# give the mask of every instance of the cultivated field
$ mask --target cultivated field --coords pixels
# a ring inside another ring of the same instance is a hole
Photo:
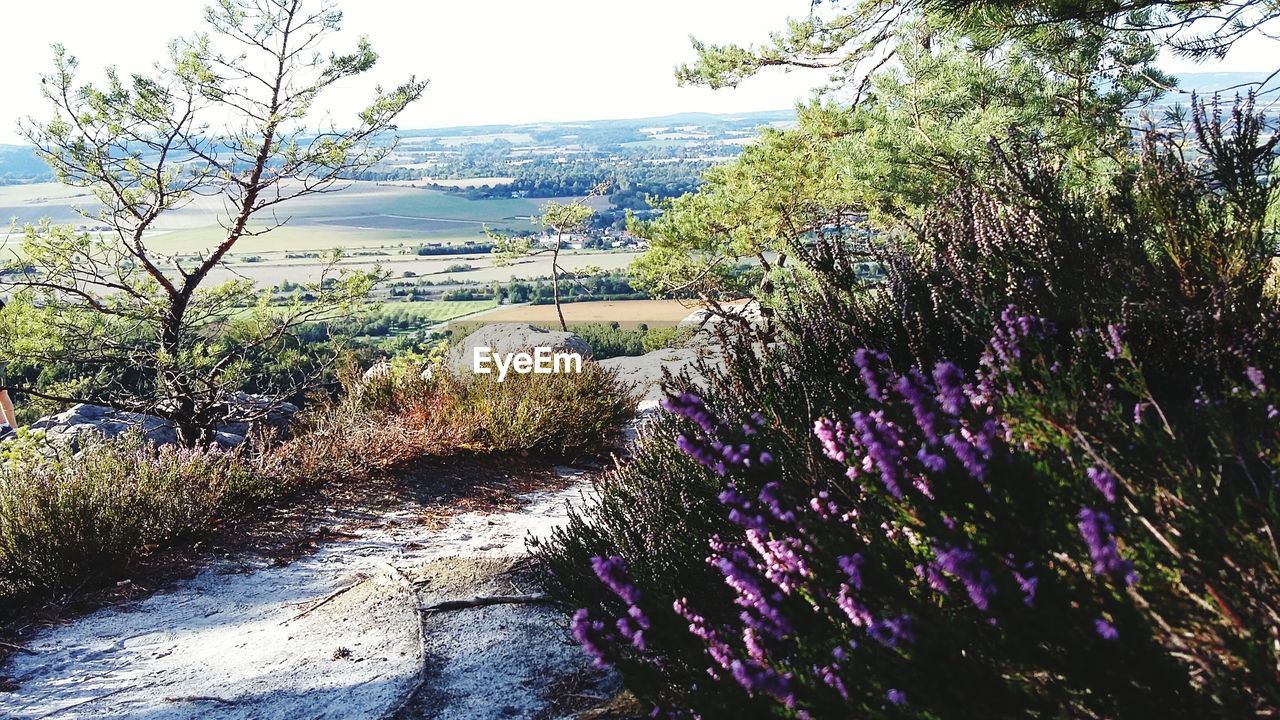
[[[422,188],[355,181],[341,191],[302,198],[283,204],[279,216],[260,215],[257,228],[283,221],[285,226],[259,237],[247,237],[236,247],[236,254],[245,255],[325,250],[335,247],[356,248],[409,246],[432,242],[458,242],[484,239],[483,226],[504,230],[526,230],[542,205],[536,200],[508,198],[469,200],[464,197]],[[92,196],[56,183],[0,187],[0,215],[15,220],[19,226],[49,218],[52,222],[93,228],[97,223],[75,213],[75,205],[92,211],[97,205]],[[151,236],[155,248],[166,252],[197,253],[216,242],[222,233],[219,222],[228,216],[222,197],[199,198],[180,210],[166,214]]]
[[[672,300],[634,300],[630,301],[610,301],[569,303],[562,306],[566,321],[571,324],[580,323],[600,323],[617,322],[624,327],[634,327],[642,323],[653,327],[675,325],[697,309],[697,304]],[[523,305],[502,308],[473,319],[485,323],[516,322],[543,325],[557,325],[558,321],[554,305]]]
[[[430,322],[444,322],[498,307],[496,301],[488,300],[478,300],[474,301],[441,301],[419,302],[389,302],[372,306],[385,313],[411,316]]]
[[[385,249],[386,255],[346,257],[339,266],[345,269],[371,271],[378,269],[390,273],[392,280],[408,277],[422,278],[436,283],[473,282],[486,283],[507,281],[512,278],[529,279],[551,277],[551,259],[549,255],[533,256],[505,266],[494,266],[491,254],[477,254],[441,256],[423,256],[398,254],[401,248],[389,246]],[[297,283],[313,282],[319,279],[325,267],[314,259],[284,259],[280,256],[263,255],[263,261],[250,263],[233,258],[228,267],[215,269],[210,277],[217,282],[235,278],[250,278],[265,286],[276,286],[286,280]],[[569,251],[561,254],[560,265],[571,272],[591,268],[610,270],[624,270],[638,255],[633,252],[609,251]],[[447,272],[447,267],[468,264],[472,269],[458,272]],[[364,252],[377,251],[375,247],[365,247]]]

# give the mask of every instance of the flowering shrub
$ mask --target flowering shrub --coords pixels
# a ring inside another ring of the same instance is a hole
[[[31,590],[66,590],[117,574],[143,546],[168,544],[188,534],[207,529],[220,514],[245,508],[268,494],[268,483],[239,458],[217,450],[185,449],[170,446],[157,449],[140,436],[127,436],[118,440],[87,443],[77,454],[51,452],[33,438],[8,447],[0,466],[0,595]]]
[[[943,208],[925,238],[931,252],[894,254],[885,288],[802,296],[779,313],[784,342],[762,350],[741,341],[704,391],[677,380],[666,411],[629,463],[600,485],[600,497],[538,551],[553,577],[556,591],[576,608],[572,632],[600,661],[618,667],[630,688],[664,715],[698,717],[1147,717],[1245,717],[1280,709],[1274,599],[1280,595],[1280,555],[1275,544],[1280,399],[1267,381],[1279,373],[1276,299],[1262,291],[1270,252],[1248,242],[1264,231],[1256,203],[1250,213],[1208,172],[1185,173],[1163,156],[1150,155],[1144,174],[1103,210],[1078,197],[1058,197],[1050,179],[1015,172],[1009,194]],[[1158,224],[1154,219],[1190,196],[1204,213]],[[1215,272],[1206,247],[1234,249]]]

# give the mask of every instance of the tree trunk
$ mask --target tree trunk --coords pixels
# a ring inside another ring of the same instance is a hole
[[[553,266],[552,271],[553,293],[553,299],[562,331],[567,332],[567,324],[562,311],[559,288],[559,279],[560,267],[558,264],[558,255],[560,251],[561,243],[561,236],[557,235],[556,245],[553,251]]]
[[[162,325],[160,349],[169,360],[169,366],[157,375],[156,382],[166,388],[159,400],[170,405],[162,411],[175,426],[178,442],[184,446],[190,448],[202,443],[210,433],[209,429],[202,426],[190,384],[180,368],[179,358],[182,351],[182,338],[186,312],[190,299],[188,294],[181,292],[170,296],[170,306]]]

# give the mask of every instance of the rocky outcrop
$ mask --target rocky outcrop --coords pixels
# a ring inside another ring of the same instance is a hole
[[[150,441],[158,445],[178,444],[177,430],[172,422],[156,416],[116,410],[98,405],[78,404],[61,413],[43,418],[33,423],[29,428],[43,432],[46,439],[53,443],[75,447],[92,435],[115,438],[133,431],[139,432]],[[227,449],[239,446],[254,427],[284,428],[299,408],[289,403],[277,404],[259,396],[241,395],[234,399],[241,409],[242,417],[262,416],[254,422],[229,422],[216,425],[214,442],[219,446]]]
[[[696,332],[710,334],[717,324],[725,322],[726,318],[715,314],[711,310],[704,308],[691,313],[678,323],[679,328],[692,330]],[[762,320],[761,306],[756,302],[730,304],[723,307],[729,315],[739,317],[752,324],[759,324]]]
[[[618,378],[632,389],[643,410],[655,405],[664,397],[661,385],[665,370],[669,370],[674,376],[686,371],[697,381],[701,376],[696,363],[701,359],[707,359],[712,366],[719,363],[719,347],[704,346],[657,350],[643,355],[617,357],[599,361],[599,366],[617,371]]]
[[[571,352],[581,354],[583,358],[591,357],[591,349],[585,340],[572,332],[551,331],[524,323],[500,323],[479,327],[449,351],[449,364],[458,372],[472,372],[475,348],[488,346],[495,353],[508,353],[527,352],[540,347],[548,347],[554,352]]]

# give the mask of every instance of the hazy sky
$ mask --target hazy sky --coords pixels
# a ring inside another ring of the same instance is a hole
[[[710,41],[749,41],[762,39],[789,14],[804,14],[810,0],[384,0],[349,0],[341,3],[346,15],[344,34],[350,40],[367,33],[383,60],[369,78],[390,86],[413,74],[432,80],[426,97],[402,117],[401,127],[634,117],[689,111],[731,112],[785,108],[823,78],[811,73],[769,73],[734,90],[713,91],[675,86],[672,66],[691,57],[689,34]],[[98,68],[115,63],[122,71],[145,70],[153,60],[163,57],[168,39],[201,28],[203,0],[26,0],[4,8],[5,36],[0,51],[0,142],[19,142],[14,129],[18,117],[48,114],[39,95],[39,75],[49,68],[49,45],[59,41],[80,58],[84,76],[95,78]],[[320,104],[327,109],[349,112],[367,97],[368,84],[335,88]],[[1232,56],[1224,66],[1203,69],[1259,70],[1269,66],[1267,47],[1257,43]],[[1185,70],[1187,63],[1175,63],[1170,69]]]

